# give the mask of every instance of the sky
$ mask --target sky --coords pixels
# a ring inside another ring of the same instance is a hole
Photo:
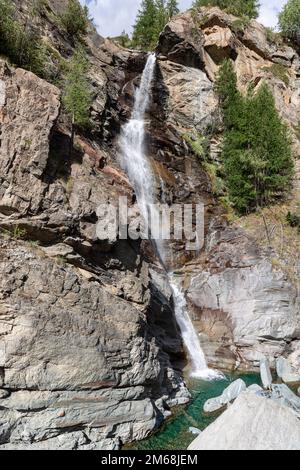
[[[91,16],[93,17],[98,29],[100,35],[107,37],[112,37],[120,35],[123,30],[124,30],[130,34],[132,29],[141,0],[80,0],[82,4],[88,4]],[[277,16],[282,7],[288,0],[261,0],[261,11],[259,21],[266,26],[275,27],[277,23]],[[180,9],[183,11],[191,7],[193,0],[179,0]]]

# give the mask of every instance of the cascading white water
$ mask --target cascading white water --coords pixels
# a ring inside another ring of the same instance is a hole
[[[145,141],[145,113],[150,102],[151,90],[151,86],[153,79],[156,61],[155,54],[150,54],[144,70],[139,88],[136,89],[135,94],[134,106],[131,118],[129,122],[123,126],[120,139],[121,155],[121,163],[129,178],[134,188],[140,209],[146,221],[148,216],[148,211],[149,205],[154,203],[153,180],[153,172],[150,164],[148,160],[145,156],[145,151],[144,147]]]
[[[177,322],[180,328],[183,340],[191,360],[192,366],[191,376],[197,378],[208,380],[213,380],[223,378],[223,374],[217,371],[208,368],[205,356],[200,343],[199,339],[192,322],[188,314],[186,299],[182,288],[173,274],[169,275],[170,284],[172,289],[174,301],[175,314]]]
[[[149,206],[155,203],[155,198],[153,189],[155,186],[155,177],[150,162],[146,157],[145,146],[145,115],[150,101],[151,93],[151,87],[153,80],[156,62],[156,58],[154,54],[150,54],[148,58],[142,77],[140,86],[136,89],[134,106],[131,118],[129,122],[123,126],[120,137],[121,163],[129,178],[135,190],[139,207],[146,222],[149,214]],[[169,273],[169,280],[173,294],[176,318],[182,334],[183,340],[192,362],[192,376],[208,380],[219,378],[221,374],[215,371],[208,369],[203,350],[202,350],[199,339],[187,311],[187,306],[183,290],[179,287],[175,276]],[[163,244],[159,242],[156,246],[161,260],[165,260]]]

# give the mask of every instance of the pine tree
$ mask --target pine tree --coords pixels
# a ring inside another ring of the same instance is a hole
[[[160,34],[171,17],[172,17],[179,12],[178,4],[177,0],[142,0],[141,6],[137,16],[136,22],[134,26],[133,39],[133,45],[138,46],[149,51],[154,48],[158,40]]]
[[[259,2],[256,0],[195,0],[193,4],[194,7],[211,6],[217,6],[229,13],[238,16],[246,16],[250,18],[257,18],[259,15]]]
[[[179,13],[178,1],[176,0],[168,0],[166,6],[167,16],[167,20],[171,19],[171,18]]]
[[[31,26],[30,22],[26,20],[25,24],[18,21],[15,9],[12,2],[9,0],[0,0],[0,53],[5,55],[16,65],[31,71],[44,78],[48,78],[48,71],[46,65],[46,53],[44,45],[40,37]]]
[[[92,101],[92,96],[87,78],[87,74],[89,69],[89,63],[86,58],[84,49],[81,47],[77,47],[69,65],[69,69],[66,75],[64,87],[63,102],[65,108],[72,120],[72,130],[70,152],[72,151],[75,134],[76,129],[88,129],[90,126],[90,109]]]
[[[156,11],[156,23],[155,34],[156,38],[158,38],[160,33],[162,32],[168,20],[167,10],[166,9],[165,0],[157,0],[155,1]]]
[[[221,105],[224,113],[225,133],[222,154],[222,160],[229,197],[233,204],[240,213],[246,213],[271,203],[283,197],[289,186],[289,182],[293,173],[293,156],[290,138],[289,139],[287,128],[283,123],[276,109],[273,94],[267,85],[263,84],[255,94],[251,87],[246,97],[242,96],[237,89],[237,79],[232,65],[228,60],[221,66],[216,86],[216,90],[219,94]]]
[[[236,74],[234,70],[233,63],[230,59],[225,59],[222,65],[220,68],[216,83],[215,84],[215,88],[219,97],[220,103],[223,109],[227,109],[231,105],[233,101],[238,95],[237,84],[237,79]]]
[[[80,38],[81,36],[86,34],[88,25],[88,20],[89,14],[87,6],[82,7],[78,0],[68,0],[67,8],[60,18],[62,24],[66,30],[69,35],[74,38]]]
[[[300,4],[299,0],[289,0],[279,15],[279,26],[281,31],[286,37],[296,41],[300,43]]]
[[[157,37],[157,7],[154,0],[142,0],[141,6],[137,16],[136,22],[134,26],[133,39],[133,43],[135,46],[139,46],[144,49],[149,50],[155,45]]]

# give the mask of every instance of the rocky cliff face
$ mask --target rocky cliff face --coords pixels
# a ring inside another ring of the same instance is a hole
[[[145,63],[145,54],[123,49],[100,37],[91,25],[86,40],[91,67],[89,75],[94,94],[91,114],[94,124],[92,133],[77,135],[75,150],[70,158],[70,123],[61,106],[61,90],[29,72],[12,67],[4,58],[0,62],[0,115],[1,135],[0,158],[0,264],[0,448],[118,448],[120,444],[145,437],[168,415],[170,407],[188,401],[188,393],[181,378],[185,360],[180,335],[174,318],[171,294],[165,275],[150,244],[128,240],[98,240],[96,235],[97,207],[104,202],[115,202],[120,195],[126,195],[134,208],[135,202],[133,191],[118,162],[118,133],[131,108],[133,92]],[[265,78],[272,85],[280,111],[293,129],[300,119],[300,62],[297,53],[287,46],[271,45],[262,26],[253,21],[244,31],[237,29],[237,19],[214,8],[179,15],[170,22],[160,37],[153,100],[148,121],[148,150],[157,178],[157,193],[170,202],[204,202],[206,207],[206,249],[196,258],[179,243],[173,245],[172,265],[182,273],[192,316],[199,330],[209,362],[220,367],[255,367],[262,356],[291,355],[291,361],[300,368],[300,330],[298,284],[299,274],[299,238],[270,213],[264,214],[271,231],[266,242],[265,226],[260,216],[229,222],[228,213],[213,193],[212,182],[203,164],[185,142],[184,135],[210,134],[210,157],[217,160],[222,133],[222,123],[213,84],[219,64],[224,57],[234,58],[241,88],[252,81],[256,85]],[[37,23],[48,43],[64,58],[72,52],[71,41],[54,19],[67,3],[51,0]],[[290,84],[274,76],[274,63],[283,66]],[[16,3],[21,19],[27,18],[30,1]],[[294,195],[288,206],[297,207],[299,183],[296,179]],[[294,132],[296,151],[299,143]]]
[[[169,412],[169,407],[186,402],[189,396],[182,379],[180,362],[184,359],[181,340],[173,314],[171,294],[166,285],[165,276],[150,246],[141,246],[139,242],[107,240],[100,242],[96,236],[97,208],[103,202],[115,202],[122,195],[134,200],[132,188],[119,167],[113,140],[118,131],[122,111],[119,96],[136,54],[120,50],[113,44],[100,38],[91,28],[87,41],[91,65],[90,78],[95,93],[91,112],[94,123],[93,136],[77,135],[76,148],[70,157],[70,123],[60,105],[60,90],[29,72],[14,68],[2,59],[0,65],[0,114],[1,118],[0,179],[1,276],[0,285],[0,448],[38,448],[87,449],[118,448],[121,443],[143,438],[159,424]],[[48,39],[61,55],[67,55],[72,48],[66,36],[53,21],[53,15],[57,13],[56,2],[49,2],[49,11],[40,19]],[[28,2],[22,2],[19,12],[26,18]]]
[[[211,363],[219,367],[225,366],[255,367],[264,354],[272,360],[279,355],[288,355],[295,366],[299,367],[299,327],[299,235],[287,227],[284,219],[288,210],[299,211],[299,167],[297,158],[295,162],[296,174],[293,192],[285,205],[271,208],[256,216],[251,216],[229,222],[231,216],[222,209],[219,201],[211,197],[213,188],[203,184],[198,185],[186,171],[186,187],[189,183],[193,200],[200,195],[207,205],[206,225],[206,244],[204,252],[183,270],[192,315],[199,330],[204,348]],[[243,26],[240,20],[215,8],[204,8],[197,12],[191,11],[177,16],[167,25],[160,38],[158,50],[160,60],[159,65],[166,89],[166,121],[168,126],[175,126],[178,133],[196,138],[199,134],[209,136],[211,162],[218,163],[222,131],[217,101],[212,88],[219,65],[226,57],[234,61],[240,89],[245,92],[249,84],[257,87],[266,80],[273,90],[278,109],[290,128],[295,148],[295,155],[299,155],[299,135],[296,130],[300,119],[300,65],[298,53],[289,46],[269,38],[267,30],[255,21]]]

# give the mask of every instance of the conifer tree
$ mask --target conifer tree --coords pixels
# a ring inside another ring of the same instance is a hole
[[[293,156],[291,143],[286,126],[282,121],[276,109],[273,94],[267,85],[263,84],[255,94],[250,87],[247,97],[243,97],[237,89],[237,81],[232,64],[227,61],[221,66],[216,86],[216,90],[219,94],[221,104],[224,114],[225,132],[222,157],[226,182],[230,200],[240,213],[246,213],[271,203],[283,197],[289,188],[289,183],[293,173]]]
[[[142,0],[141,6],[137,16],[136,22],[134,26],[133,39],[133,44],[147,50],[151,49],[155,45],[157,34],[157,20],[156,16],[157,12],[157,7],[154,0]]]
[[[179,13],[178,1],[176,0],[168,0],[166,6],[167,16],[167,20],[171,19],[171,18]]]
[[[195,0],[193,4],[194,7],[211,6],[217,6],[229,13],[238,16],[246,16],[250,18],[257,18],[259,14],[259,2],[256,0]]]
[[[300,4],[299,0],[289,0],[285,6],[284,6],[282,11],[279,15],[279,26],[281,31],[284,35],[290,39],[300,42]]]
[[[171,17],[172,17],[179,12],[178,4],[177,0],[142,0],[141,6],[137,16],[136,22],[134,26],[133,39],[133,45],[149,50],[154,48],[158,40],[160,34]]]
[[[66,9],[60,18],[62,24],[66,30],[69,35],[74,38],[80,38],[81,36],[86,34],[88,26],[89,14],[87,6],[82,7],[78,0],[68,0],[68,3]]]
[[[155,1],[156,11],[156,29],[155,34],[156,38],[158,38],[160,33],[162,32],[168,20],[168,16],[165,3],[165,0],[157,0]]]
[[[89,68],[89,63],[86,58],[86,54],[83,48],[78,45],[70,63],[68,71],[65,78],[63,101],[64,106],[72,121],[72,130],[70,152],[71,153],[73,146],[76,129],[88,129],[90,126],[90,109],[92,101],[92,97],[87,76]]]
[[[6,55],[12,62],[20,67],[27,69],[42,77],[47,78],[46,55],[44,45],[40,37],[31,26],[28,21],[24,24],[17,20],[17,17],[14,5],[10,0],[0,0],[0,53]]]

